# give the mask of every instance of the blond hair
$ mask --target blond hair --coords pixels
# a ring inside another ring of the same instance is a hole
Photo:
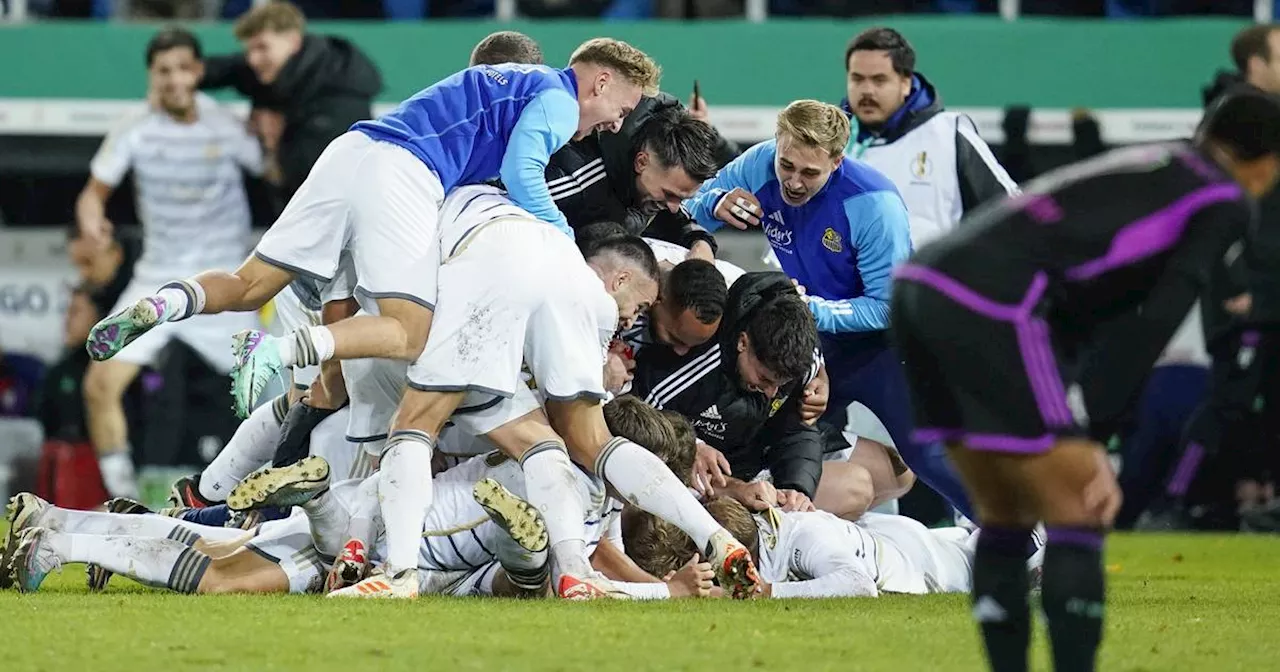
[[[814,100],[800,100],[790,103],[777,117],[776,135],[779,139],[784,135],[805,145],[825,149],[832,158],[840,157],[848,143],[851,132],[851,124],[843,111],[833,105]]]
[[[255,7],[240,17],[234,25],[234,35],[237,40],[246,40],[268,31],[277,33],[295,31],[304,33],[306,20],[302,11],[290,2],[280,0]]]
[[[572,54],[569,61],[570,66],[579,63],[589,63],[612,70],[629,82],[642,88],[645,95],[657,95],[661,69],[647,54],[623,41],[607,38],[595,38],[580,45]]]

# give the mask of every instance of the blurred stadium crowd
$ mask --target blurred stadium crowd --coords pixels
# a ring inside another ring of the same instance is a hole
[[[0,4],[25,3],[27,13],[39,17],[119,19],[233,19],[248,10],[254,0],[0,0]],[[632,19],[653,18],[681,19],[743,16],[751,0],[515,0],[514,9],[522,16]],[[1195,15],[1254,16],[1256,2],[1249,0],[1019,0],[1017,11],[1024,15],[1126,18]],[[320,19],[364,19],[419,20],[430,18],[493,16],[502,0],[299,0],[299,5],[309,17]],[[1001,11],[1002,0],[768,0],[762,4],[770,16],[866,16],[913,13],[993,14]]]

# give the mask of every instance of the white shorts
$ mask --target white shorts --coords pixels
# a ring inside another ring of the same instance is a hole
[[[522,384],[515,389],[511,397],[507,398],[486,393],[469,392],[461,403],[449,420],[458,432],[475,437],[482,437],[510,422],[541,408],[539,401],[528,387]],[[470,448],[474,454],[486,453],[487,443],[471,443]]]
[[[433,308],[436,300],[435,269],[439,262],[438,213],[445,196],[438,176],[409,151],[394,144],[376,141],[359,132],[350,131],[331,142],[311,169],[310,174],[256,247],[255,255],[267,263],[328,284],[340,270],[340,256],[345,248],[350,251],[359,290],[371,298],[400,298]]]
[[[160,351],[172,341],[180,341],[193,349],[213,369],[222,375],[229,373],[234,363],[231,351],[232,336],[239,331],[261,327],[255,312],[226,312],[212,315],[196,315],[184,320],[163,323],[153,328],[122,349],[113,359],[141,366],[153,365]],[[135,276],[123,292],[112,310],[112,314],[125,309],[145,297],[153,294],[172,279],[144,276]]]
[[[464,391],[511,399],[524,385],[520,370],[526,361],[546,399],[560,401],[583,398],[604,400],[603,371],[606,350],[617,325],[617,305],[604,289],[599,277],[587,266],[573,241],[550,225],[530,219],[505,217],[483,224],[446,255],[439,270],[440,301],[424,351],[408,371],[409,386],[425,391]],[[475,407],[485,400],[473,394],[463,405]]]
[[[329,567],[316,549],[312,539],[308,517],[302,509],[295,508],[292,515],[285,519],[266,522],[259,526],[256,535],[244,546],[262,557],[277,564],[284,572],[289,580],[289,593],[311,593],[320,591]]]
[[[302,327],[321,326],[321,316],[319,312],[306,307],[291,287],[287,287],[276,295],[273,301],[276,316],[281,333],[276,335],[281,336],[287,335]],[[296,387],[309,388],[319,373],[319,366],[308,366],[293,368],[293,382]]]
[[[403,396],[407,363],[393,360],[367,358],[341,361],[341,365],[350,404],[351,412],[346,429],[346,440],[355,443],[369,443],[387,439],[392,420]]]

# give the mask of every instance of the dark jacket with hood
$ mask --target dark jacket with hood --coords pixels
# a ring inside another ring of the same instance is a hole
[[[627,117],[618,133],[596,133],[580,141],[572,142],[552,155],[545,175],[555,203],[575,229],[606,220],[622,224],[630,233],[667,241],[688,247],[698,240],[705,240],[715,249],[715,239],[685,212],[672,213],[661,207],[647,208],[636,206],[634,158],[640,148],[635,145],[637,132],[654,112],[682,104],[667,93],[646,98]],[[736,147],[721,137],[717,149],[717,160],[722,167],[736,155]]]
[[[1230,335],[1246,325],[1280,328],[1280,220],[1280,192],[1273,191],[1258,201],[1258,224],[1246,239],[1240,253],[1228,256],[1228,264],[1218,269],[1206,295],[1201,302],[1202,319],[1207,343],[1211,351],[1217,350],[1222,338]],[[1213,82],[1202,91],[1206,108],[1230,87],[1247,86],[1239,74],[1220,71]],[[1223,305],[1227,300],[1246,292],[1250,293],[1252,298],[1251,312],[1242,318],[1228,312]]]
[[[688,418],[702,441],[722,452],[730,463],[733,477],[748,482],[763,469],[770,469],[775,487],[800,491],[813,499],[821,473],[823,444],[819,430],[800,421],[799,406],[805,385],[817,374],[821,358],[815,350],[815,362],[806,379],[794,381],[772,400],[759,393],[746,390],[737,369],[737,342],[756,309],[774,297],[795,291],[789,277],[779,272],[757,272],[744,274],[729,290],[726,307],[719,329],[711,340],[681,356],[665,345],[648,344],[636,349],[636,366],[630,392],[658,408],[673,410]]]
[[[250,99],[254,107],[279,111],[285,116],[285,126],[279,143],[278,158],[283,175],[282,196],[286,201],[303,182],[315,161],[331,141],[348,130],[355,122],[371,118],[373,98],[381,91],[383,84],[379,71],[370,59],[353,44],[343,38],[319,35],[305,35],[300,51],[288,60],[273,83],[268,85],[259,82],[242,54],[208,57],[205,62],[205,76],[200,86],[207,89],[231,87]]]
[[[903,105],[882,124],[873,128],[860,124],[848,99],[841,100],[841,108],[851,120],[852,134],[845,151],[846,155],[866,162],[880,170],[896,184],[912,212],[913,241],[921,234],[915,230],[920,217],[936,221],[948,228],[956,222],[941,220],[956,219],[950,209],[939,211],[940,205],[945,206],[958,199],[960,215],[987,201],[1010,194],[1016,185],[978,134],[975,123],[965,115],[946,110],[940,95],[925,76],[917,72],[913,74],[912,89]],[[944,194],[940,200],[934,191],[907,187],[918,183],[932,185],[935,189],[946,188],[938,173],[948,168],[954,169],[957,194]],[[953,154],[954,167],[939,165],[932,157]],[[903,142],[909,136],[920,142]],[[921,193],[922,198],[912,198],[915,193]],[[942,143],[950,145],[943,150]]]

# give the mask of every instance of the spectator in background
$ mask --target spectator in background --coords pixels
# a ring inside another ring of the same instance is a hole
[[[916,70],[916,54],[907,40],[892,28],[878,27],[863,31],[850,42],[845,54],[847,96],[841,106],[852,121],[853,133],[845,153],[878,169],[896,185],[909,210],[912,243],[915,249],[951,231],[965,214],[986,200],[1017,192],[1017,187],[979,135],[975,123],[965,115],[945,111],[940,95],[926,78]]]
[[[109,255],[113,226],[105,217],[106,203],[128,172],[133,172],[145,243],[132,280],[88,346],[90,355],[104,360],[104,353],[120,351],[111,360],[94,362],[87,370],[84,389],[89,429],[106,487],[111,496],[136,496],[136,485],[122,397],[145,365],[152,365],[168,341],[179,340],[194,348],[210,367],[226,375],[233,365],[229,336],[258,324],[251,313],[227,313],[223,316],[202,316],[165,325],[141,335],[130,325],[139,314],[153,322],[173,313],[176,298],[146,298],[164,284],[161,296],[178,294],[198,303],[204,299],[184,283],[163,284],[173,277],[187,277],[208,268],[232,270],[243,261],[249,248],[250,216],[242,172],[261,172],[262,153],[258,143],[244,130],[244,124],[195,89],[202,72],[200,44],[193,34],[179,29],[167,29],[154,35],[145,52],[151,109],[112,130],[90,164],[91,176],[75,205],[81,233]]]
[[[333,139],[347,131],[354,122],[371,118],[373,100],[382,88],[382,79],[374,63],[352,43],[340,37],[307,34],[304,14],[290,2],[273,2],[252,9],[235,22],[234,34],[245,50],[242,54],[208,57],[201,87],[207,89],[232,87],[252,101],[251,125],[260,138],[266,155],[267,179],[278,187],[282,206],[304,181],[316,159]]]
[[[124,237],[108,223],[107,227],[112,229],[114,235],[105,240],[87,235],[78,223],[68,227],[67,251],[69,259],[78,272],[79,280],[84,290],[88,292],[99,316],[107,314],[115,305],[132,279],[134,266],[141,252],[139,241],[130,237]]]
[[[1280,415],[1275,409],[1280,405],[1280,232],[1280,195],[1273,192],[1257,201],[1260,224],[1241,250],[1218,267],[1209,293],[1200,299],[1205,341],[1213,362],[1208,396],[1187,426],[1184,448],[1166,483],[1167,507],[1157,517],[1163,524],[1209,529],[1236,529],[1240,524],[1235,499],[1236,479],[1257,477],[1245,465],[1245,455],[1261,447],[1271,455],[1279,451]],[[1218,72],[1213,82],[1203,90],[1207,108],[1230,89],[1244,87],[1280,95],[1280,25],[1255,25],[1238,32],[1229,48],[1237,72]]]
[[[36,415],[42,426],[46,440],[60,440],[73,443],[87,441],[88,435],[82,386],[85,372],[91,361],[84,344],[91,328],[101,315],[88,287],[82,285],[72,291],[64,324],[64,354],[48,371],[44,379],[36,406]]]

